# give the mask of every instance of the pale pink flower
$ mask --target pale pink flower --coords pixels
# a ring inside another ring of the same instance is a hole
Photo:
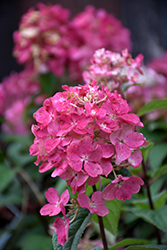
[[[91,60],[91,63],[89,67],[87,67],[87,71],[83,71],[83,77],[86,84],[91,84],[92,80],[96,80],[98,83],[102,83],[103,85],[108,87],[111,91],[118,88],[121,84],[126,84],[126,86],[130,86],[137,82],[139,78],[140,74],[142,74],[141,66],[143,58],[143,55],[139,54],[135,59],[132,59],[130,54],[129,54],[127,49],[124,49],[121,54],[109,51],[110,50],[105,50],[105,48],[100,49],[96,50]]]

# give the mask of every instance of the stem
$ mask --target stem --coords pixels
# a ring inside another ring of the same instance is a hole
[[[120,95],[121,95],[123,99],[126,99],[124,94],[119,84],[118,91]]]
[[[149,182],[148,181],[148,177],[146,171],[146,167],[143,161],[142,165],[144,176],[145,184],[147,191],[147,193],[148,197],[151,210],[154,210],[154,207],[151,195]],[[158,228],[154,226],[156,232],[157,240],[158,244],[161,244],[161,240],[160,233]]]
[[[40,192],[38,188],[31,178],[24,170],[20,170],[18,173],[26,182],[29,186],[33,192],[37,199],[41,207],[42,206],[45,204],[44,199]]]
[[[104,250],[108,250],[108,247],[105,233],[104,228],[104,226],[103,221],[101,216],[98,216],[98,220],[100,229],[101,236],[104,248]],[[96,192],[97,190],[96,191],[96,187],[94,184],[93,189],[93,191]]]

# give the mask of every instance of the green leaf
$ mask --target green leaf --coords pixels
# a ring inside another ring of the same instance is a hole
[[[154,143],[150,141],[149,142],[148,146],[144,147],[146,148],[141,148],[142,155],[143,157],[143,161],[146,162],[149,154],[150,149],[154,146]]]
[[[156,100],[153,100],[149,102],[140,109],[137,115],[140,116],[141,116],[152,111],[160,109],[166,109],[167,107],[167,99],[160,99]]]
[[[102,250],[102,248],[100,247],[95,247],[90,250]]]
[[[154,206],[155,210],[156,210],[164,206],[166,202],[167,192],[166,190],[158,194],[153,196],[152,199]],[[149,209],[150,207],[148,198],[144,199],[131,199],[131,203],[136,206],[140,208],[141,209]]]
[[[1,194],[0,199],[0,207],[7,206],[7,205],[20,204],[22,203],[22,196],[19,196],[21,195],[16,193],[14,194],[10,194],[2,196]]]
[[[165,232],[167,232],[167,205],[166,205],[157,210],[156,211],[143,209],[143,210],[136,208],[129,208],[129,211],[135,214],[136,216],[141,218],[145,220],[145,221],[154,225],[161,230]]]
[[[164,165],[156,170],[157,171],[153,172],[153,176],[151,177],[156,178],[157,178],[165,174],[167,174],[167,164]]]
[[[118,222],[119,222],[121,206],[122,202],[118,200],[115,198],[114,200],[110,201],[106,201],[105,205],[106,205],[109,210],[109,213],[101,219],[103,219],[103,221],[104,227],[112,234],[115,236],[117,232]],[[96,214],[95,213],[92,217],[92,221],[93,220],[98,223],[98,218]]]
[[[52,239],[53,243],[53,246],[54,250],[76,250],[78,246],[79,242],[80,239],[82,235],[84,230],[88,223],[92,215],[89,211],[90,210],[86,209],[80,208],[76,218],[75,219],[70,225],[69,228],[69,241],[65,243],[64,247],[60,245],[57,241],[57,235],[55,232]]]
[[[157,210],[164,206],[165,206],[167,199],[167,190],[164,191],[157,195],[158,198],[157,199],[154,204],[154,209]]]
[[[55,92],[56,88],[57,86],[58,88],[59,82],[60,81],[58,77],[56,77],[53,73],[49,72],[50,73],[42,74],[41,74],[39,78],[43,91],[50,96],[51,95]]]
[[[138,239],[130,238],[129,239],[125,239],[119,242],[113,246],[108,248],[110,249],[108,250],[114,250],[119,248],[122,247],[128,246],[134,244],[150,244],[150,241],[142,239]]]
[[[11,143],[8,147],[7,151],[7,155],[11,160],[17,167],[25,165],[25,164],[33,162],[35,157],[30,156],[29,153],[29,148],[21,143],[17,142],[13,142],[15,143]]]
[[[0,180],[1,178],[0,185],[0,192],[2,192],[10,183],[14,177],[15,176],[15,172],[11,169],[10,169],[8,165],[4,163],[4,166],[2,163],[0,166]]]
[[[137,246],[139,245],[134,246],[130,246],[125,249],[126,250],[167,250],[167,246],[161,245],[156,245],[150,244],[152,245],[147,245]]]
[[[149,159],[150,165],[151,167],[154,171],[158,169],[162,164],[162,163],[166,156],[167,158],[167,143],[161,143],[156,145],[150,150]]]
[[[6,142],[17,142],[22,144],[23,145],[28,147],[29,149],[29,146],[33,143],[32,138],[31,139],[32,134],[28,133],[23,136],[21,135],[9,134],[3,133],[1,136],[3,141],[4,140]]]
[[[32,235],[30,236],[26,239],[24,243],[24,248],[23,246],[22,250],[30,250],[34,249],[33,250],[37,249],[44,250],[52,250],[51,237],[44,235]]]

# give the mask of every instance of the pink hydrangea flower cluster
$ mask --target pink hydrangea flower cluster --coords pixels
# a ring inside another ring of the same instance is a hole
[[[36,77],[33,72],[31,68],[27,68],[20,73],[12,72],[10,76],[5,78],[4,79],[0,85],[0,113],[4,118],[6,122],[2,124],[2,130],[11,133],[23,134],[29,131],[32,121],[27,124],[24,123],[23,115],[25,110],[28,105],[32,100],[32,96],[36,94],[40,91],[40,86],[38,82]]]
[[[50,71],[59,76],[62,76],[67,70],[69,73],[71,81],[82,81],[82,71],[88,64],[95,50],[104,47],[113,51],[119,52],[123,49],[126,48],[130,49],[131,45],[130,33],[113,15],[109,14],[103,9],[96,10],[93,6],[89,6],[82,12],[78,14],[71,20],[69,19],[70,15],[70,10],[63,8],[60,4],[47,6],[42,3],[38,4],[36,9],[31,9],[23,16],[18,30],[14,32],[14,39],[15,45],[14,50],[14,54],[19,63],[32,64],[37,72],[42,73]]]
[[[70,45],[70,31],[68,25],[69,14],[70,14],[68,9],[64,9],[61,5],[46,6],[41,3],[37,5],[37,10],[31,9],[25,14],[24,14],[20,23],[19,30],[14,32],[14,41],[15,43],[14,54],[20,63],[32,63],[35,67],[36,71],[44,73],[49,70],[53,71],[57,75],[62,75],[64,72],[64,63],[67,57],[67,49]]]
[[[44,172],[53,169],[51,176],[54,177],[58,176],[67,181],[67,184],[71,186],[73,194],[78,191],[77,206],[89,209],[91,213],[95,213],[100,216],[104,216],[109,212],[105,204],[105,199],[110,200],[115,198],[122,200],[130,199],[133,193],[137,193],[143,183],[141,179],[135,176],[125,177],[121,175],[116,176],[115,169],[123,167],[127,167],[131,165],[135,168],[139,166],[142,160],[141,152],[139,148],[147,145],[147,141],[142,134],[136,131],[136,128],[143,125],[137,115],[130,113],[131,109],[126,102],[117,92],[111,93],[109,89],[105,88],[101,85],[96,85],[96,81],[88,85],[75,87],[63,86],[65,91],[56,93],[54,96],[45,100],[42,107],[35,112],[34,117],[38,124],[32,126],[32,131],[35,136],[34,143],[30,148],[30,155],[37,155],[36,165],[40,164],[39,171]],[[85,194],[87,185],[93,186],[98,182],[101,176],[107,177],[113,171],[115,178],[102,192],[99,190],[93,193],[91,199]],[[63,198],[51,199],[46,195],[49,202],[53,204],[53,199],[56,205],[46,205],[41,210],[43,214],[56,215],[60,210],[64,213],[61,206],[65,205]],[[68,236],[63,236],[66,241]],[[109,190],[110,196],[106,196]],[[65,221],[67,227],[68,223]]]
[[[98,83],[102,83],[103,85],[108,87],[111,91],[117,88],[122,84],[131,85],[137,82],[139,78],[139,75],[142,74],[141,66],[143,58],[143,54],[139,54],[135,59],[132,58],[127,49],[124,49],[121,54],[112,52],[103,48],[102,49],[96,50],[91,60],[91,64],[88,68],[87,66],[87,71],[83,71],[83,78],[87,85],[88,84],[92,82],[92,80],[96,80]]]
[[[93,6],[89,5],[85,7],[84,11],[79,13],[72,19],[71,23],[73,27],[77,32],[82,40],[82,44],[78,47],[74,46],[70,48],[70,63],[69,67],[70,71],[74,76],[77,72],[81,75],[86,66],[89,65],[90,60],[94,53],[94,51],[100,48],[104,48],[116,52],[121,52],[124,48],[131,49],[131,35],[129,30],[122,25],[122,23],[111,14],[107,13],[107,11],[103,9],[97,9]]]

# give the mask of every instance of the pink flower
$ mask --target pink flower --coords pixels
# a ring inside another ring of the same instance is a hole
[[[101,196],[101,192],[99,191],[97,191],[92,194],[91,201],[90,199],[86,194],[80,193],[77,200],[78,200],[79,204],[81,207],[89,209],[92,214],[95,213],[100,216],[104,216],[109,213],[109,211],[107,207],[105,206],[105,202],[103,198]]]
[[[140,185],[143,185],[144,183],[142,179],[138,177],[133,176],[127,177],[122,177],[121,175],[117,175],[119,176],[108,185],[105,188],[102,193],[102,197],[107,200],[112,200],[115,198],[119,199],[117,200],[121,200],[125,201],[126,199],[130,199],[133,193],[138,193],[140,189]]]
[[[127,159],[131,156],[133,148],[134,149],[136,149],[143,145],[145,143],[145,139],[143,135],[142,134],[137,132],[133,132],[134,130],[134,129],[131,125],[125,124],[124,124],[121,130],[117,130],[117,131],[110,134],[110,139],[111,143],[115,145],[116,153],[116,158],[115,163],[118,165],[123,161]],[[135,154],[133,154],[133,158],[135,161],[135,156],[137,157],[139,156]],[[137,164],[138,166],[140,165],[141,161],[137,161],[139,162],[139,165]],[[140,159],[142,160],[141,156]],[[132,162],[132,159],[131,160]]]
[[[34,72],[31,68],[26,67],[24,70],[19,73],[15,72],[12,72],[11,75],[3,79],[2,83],[0,85],[0,114],[5,117],[4,118],[6,122],[2,124],[2,130],[12,134],[12,133],[19,134],[24,134],[28,132],[30,127],[32,123],[32,118],[26,118],[26,123],[25,120],[24,113],[28,106],[32,101],[32,96],[36,95],[39,91],[40,90],[40,86],[37,80],[37,77]]]
[[[53,216],[59,214],[62,210],[65,205],[66,205],[69,200],[70,196],[68,191],[67,189],[62,193],[60,198],[59,199],[58,192],[55,188],[49,188],[45,193],[45,195],[49,204],[44,205],[41,209],[40,211],[41,215],[46,215]]]
[[[69,227],[70,219],[68,219],[64,221],[62,218],[59,217],[58,216],[52,226],[54,227],[55,231],[58,235],[57,240],[60,245],[64,246],[66,240],[68,243],[68,231]]]
[[[68,167],[68,168],[65,172],[60,175],[60,176],[63,180],[70,181],[66,184],[70,185],[73,191],[72,190],[73,195],[82,185],[86,183],[86,179],[87,180],[89,176],[82,170],[79,172],[75,171],[72,169]]]
[[[102,174],[102,169],[100,165],[96,162],[99,161],[101,159],[102,155],[102,151],[100,145],[96,146],[96,148],[92,150],[92,141],[91,137],[87,136],[86,135],[79,143],[71,144],[71,145],[69,153],[67,152],[69,159],[69,164],[71,167],[72,168],[77,171],[80,172],[84,163],[84,169],[91,177],[95,177],[100,174]]]
[[[139,55],[134,59],[132,59],[130,54],[129,54],[127,49],[123,50],[121,54],[112,52],[108,50],[105,50],[105,48],[103,48],[101,49],[96,50],[91,60],[91,64],[88,68],[87,66],[87,71],[83,71],[83,77],[86,84],[90,84],[92,80],[96,80],[98,83],[102,83],[103,85],[108,87],[111,90],[117,89],[121,84],[125,84],[129,86],[138,81],[140,73],[141,74],[142,74],[141,65],[143,59],[143,55]]]
[[[20,23],[19,30],[14,32],[14,39],[15,45],[14,50],[14,54],[20,63],[32,64],[36,72],[45,73],[49,71],[49,70],[53,72],[57,75],[61,75],[64,73],[65,65],[67,58],[67,50],[70,45],[71,40],[72,36],[70,36],[69,17],[70,14],[68,10],[64,8],[60,5],[53,5],[47,6],[41,3],[40,2],[37,6],[36,10],[32,9],[32,8],[25,14],[23,16]]]
[[[34,116],[38,123],[32,126],[32,131],[35,136],[34,143],[30,148],[30,155],[37,155],[36,165],[42,162],[39,168],[39,172],[44,172],[53,168],[52,178],[58,176],[68,181],[73,193],[77,192],[84,192],[86,184],[92,185],[98,181],[101,174],[107,176],[111,173],[114,164],[120,167],[124,164],[128,165],[132,164],[133,167],[137,167],[140,165],[142,158],[139,148],[146,146],[146,141],[143,135],[136,131],[136,126],[143,126],[138,116],[130,112],[130,108],[125,99],[124,101],[117,91],[110,93],[110,90],[93,82],[89,85],[75,87],[63,86],[64,92],[57,93],[52,97],[45,100],[42,108],[37,111]]]

